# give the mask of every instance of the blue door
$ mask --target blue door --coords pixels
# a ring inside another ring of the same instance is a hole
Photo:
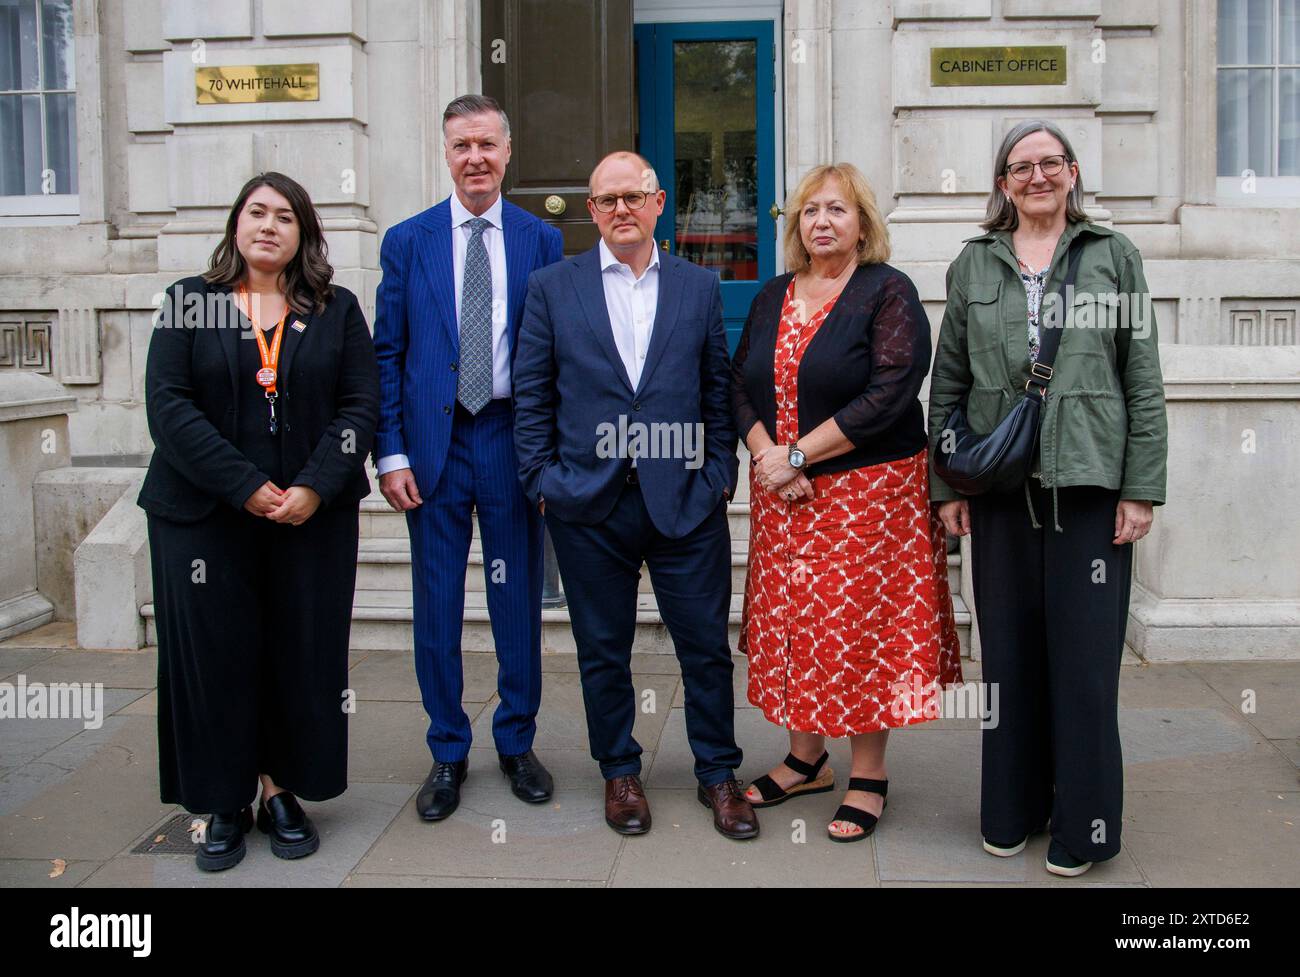
[[[775,221],[769,209],[775,200],[773,21],[641,24],[634,28],[637,63],[638,150],[652,163],[666,193],[665,210],[655,229],[661,248],[719,273],[729,344],[733,351],[757,288],[775,273],[776,246]]]

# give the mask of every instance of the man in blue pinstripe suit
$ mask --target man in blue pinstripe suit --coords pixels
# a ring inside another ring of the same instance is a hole
[[[492,721],[500,765],[517,797],[536,804],[552,797],[553,779],[532,751],[541,686],[542,523],[520,488],[513,438],[511,367],[529,273],[563,257],[560,232],[503,199],[500,189],[510,154],[509,123],[495,99],[467,94],[450,102],[443,115],[444,150],[456,189],[451,198],[389,229],[383,240],[375,328],[381,387],[381,410],[374,451],[382,493],[393,508],[406,513],[411,544],[416,672],[430,724],[427,736],[434,765],[415,799],[419,816],[432,822],[448,817],[458,806],[471,743],[471,726],[462,708],[461,640],[466,570],[472,534],[472,512],[478,514],[489,615],[498,662],[498,705]]]

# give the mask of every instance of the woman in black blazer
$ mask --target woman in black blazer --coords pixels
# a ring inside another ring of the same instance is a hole
[[[295,798],[324,801],[345,791],[347,750],[347,653],[356,568],[359,502],[371,490],[363,462],[370,450],[378,414],[378,376],[371,336],[355,294],[332,283],[322,226],[305,189],[289,177],[271,171],[254,177],[241,190],[206,274],[177,281],[165,294],[148,350],[145,408],[155,449],[138,501],[148,514],[158,645],[158,721],[161,800],[212,815],[196,857],[200,869],[229,869],[243,858],[259,779],[262,791],[257,820],[279,858],[298,858],[318,850],[318,832]]]
[[[889,729],[937,718],[939,687],[960,680],[959,649],[946,578],[944,537],[929,505],[926,440],[918,394],[929,364],[931,333],[912,281],[888,264],[888,234],[869,186],[855,166],[838,164],[817,167],[800,182],[786,207],[785,256],[790,273],[767,282],[755,298],[733,361],[733,403],[738,429],[752,456],[750,552],[740,646],[749,655],[748,698],[771,721],[790,730],[790,753],[783,762],[755,781],[745,794],[755,807],[773,806],[798,794],[830,791],[835,782],[824,746],[825,737],[849,737],[853,761],[844,801],[826,829],[833,842],[859,842],[871,834],[887,800],[885,749]]]

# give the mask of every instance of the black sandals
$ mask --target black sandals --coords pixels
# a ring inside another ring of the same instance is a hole
[[[828,759],[828,753],[824,751],[814,765],[796,758],[791,752],[782,762],[791,770],[804,776],[804,782],[795,785],[784,791],[770,776],[765,774],[755,779],[750,785],[758,789],[762,800],[753,800],[747,797],[754,809],[774,806],[796,795],[813,794],[827,792],[834,788],[834,772],[829,768],[823,769]]]
[[[864,830],[851,834],[838,834],[828,825],[827,832],[832,841],[843,843],[855,842],[864,839],[872,834],[879,820],[877,816],[861,809],[843,803],[838,809],[831,823],[842,821],[855,825]],[[888,781],[856,777],[851,777],[847,789],[880,794],[883,798],[887,793]],[[882,805],[882,815],[887,803],[887,798]]]

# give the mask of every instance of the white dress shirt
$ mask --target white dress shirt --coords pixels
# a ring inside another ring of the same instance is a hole
[[[502,217],[502,198],[501,194],[482,216],[471,214],[453,192],[450,198],[455,310],[455,323],[458,330],[467,250],[472,231],[465,223],[476,216],[489,220],[491,226],[484,229],[483,240],[488,256],[492,281],[493,307],[492,323],[493,331],[493,399],[511,397],[510,352],[507,313],[507,291],[508,283]],[[378,459],[376,470],[379,475],[411,466],[407,455],[395,454]]]
[[[645,362],[657,309],[660,264],[657,246],[652,249],[650,262],[640,278],[612,253],[602,238],[599,244],[603,287],[607,310],[615,342],[633,388],[637,388]]]

